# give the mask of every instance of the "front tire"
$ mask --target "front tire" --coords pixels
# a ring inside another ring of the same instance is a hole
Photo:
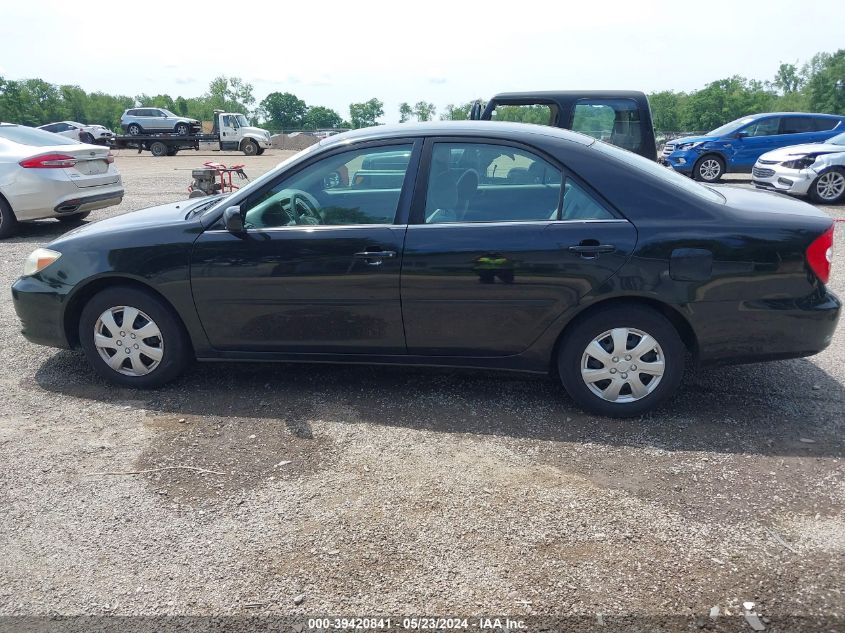
[[[725,164],[723,159],[718,156],[712,154],[701,157],[695,164],[693,170],[693,178],[698,181],[702,182],[713,183],[719,181],[725,172]]]
[[[242,148],[242,152],[247,156],[254,156],[258,154],[259,146],[254,140],[248,139],[243,142]]]
[[[98,293],[83,308],[79,323],[79,341],[88,361],[96,372],[104,378],[119,385],[138,388],[157,387],[175,378],[185,370],[190,361],[190,351],[187,334],[181,324],[168,307],[152,293],[131,287],[113,287]]]
[[[635,305],[617,305],[590,313],[588,317],[581,319],[565,331],[558,358],[559,376],[567,392],[580,407],[589,412],[610,417],[631,417],[647,412],[672,395],[680,384],[684,370],[685,348],[677,331],[671,322],[658,312],[646,307]]]
[[[178,123],[174,128],[176,135],[188,135],[190,131],[190,126],[185,123]]]
[[[819,204],[836,204],[845,199],[845,170],[838,167],[834,167],[820,174],[811,185],[809,191],[810,198],[815,202]]]

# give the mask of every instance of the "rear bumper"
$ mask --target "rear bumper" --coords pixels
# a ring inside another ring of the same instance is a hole
[[[65,295],[51,287],[37,276],[19,278],[12,286],[11,291],[15,310],[21,323],[21,332],[26,339],[34,343],[53,347],[64,348],[70,347],[63,324],[64,304]]]
[[[119,189],[109,191],[93,195],[70,197],[60,202],[54,209],[55,215],[65,215],[86,212],[119,204],[122,200],[124,193],[123,187],[119,187]]]
[[[822,351],[830,345],[841,311],[841,302],[837,296],[825,289],[801,299],[777,299],[740,302],[731,305],[726,302],[704,302],[691,304],[693,326],[698,340],[700,364],[734,364],[811,356]]]

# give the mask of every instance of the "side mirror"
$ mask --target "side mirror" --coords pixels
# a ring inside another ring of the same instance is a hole
[[[236,234],[240,234],[244,233],[244,223],[242,214],[239,206],[230,206],[225,209],[223,217],[225,228],[231,233]]]
[[[741,132],[737,132],[736,137],[738,139],[742,139],[748,137],[748,132],[744,131],[739,131]]]

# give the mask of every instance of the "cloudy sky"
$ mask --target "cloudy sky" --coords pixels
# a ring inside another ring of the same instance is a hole
[[[376,97],[385,102],[385,121],[397,120],[399,102],[433,101],[441,111],[447,103],[460,103],[506,90],[587,89],[691,90],[733,74],[769,80],[781,61],[805,61],[815,53],[844,47],[842,0],[736,2],[580,1],[483,2],[476,1],[380,2],[218,2],[214,0],[129,3],[94,0],[13,2],[5,1],[0,20],[0,75],[13,79],[37,77],[58,84],[77,84],[87,90],[133,95],[140,93],[196,96],[203,93],[214,75],[236,75],[253,84],[258,101],[272,91],[291,91],[311,105],[327,105],[348,118],[348,104]],[[131,30],[129,24],[151,24]]]

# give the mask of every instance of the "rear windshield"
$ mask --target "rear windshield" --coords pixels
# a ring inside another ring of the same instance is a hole
[[[663,166],[642,156],[607,143],[601,142],[596,142],[591,145],[598,151],[609,155],[639,171],[658,178],[668,184],[709,201],[722,204],[726,201],[723,196],[712,189],[676,172],[672,168]]]
[[[79,144],[79,142],[70,138],[42,130],[16,125],[0,126],[0,137],[15,143],[36,147]]]

